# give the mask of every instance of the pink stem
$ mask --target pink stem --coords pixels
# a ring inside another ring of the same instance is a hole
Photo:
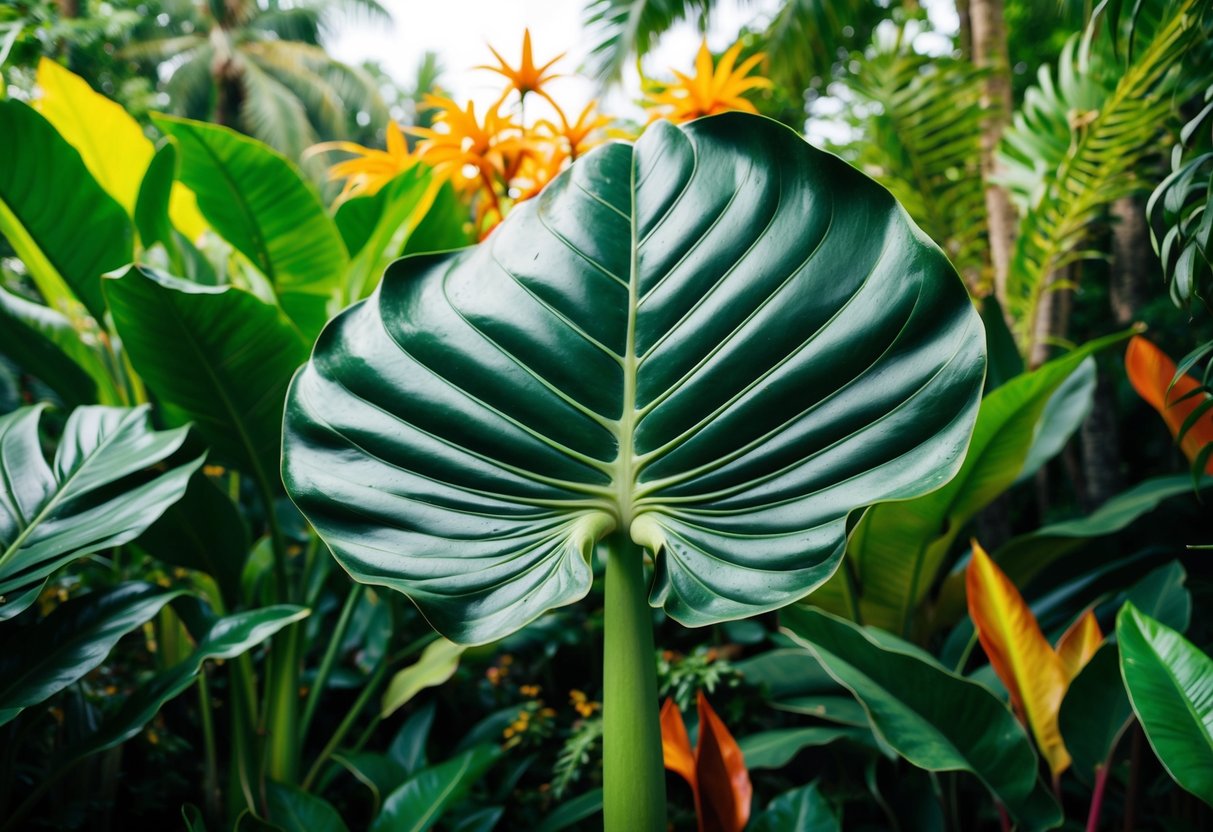
[[[1000,821],[1000,825],[1002,832],[1011,832],[1012,826],[1009,816],[1004,806],[999,802],[995,804],[998,811]]]
[[[1096,774],[1093,793],[1085,832],[1096,832],[1098,825],[1110,767],[1105,765],[1096,766]]]

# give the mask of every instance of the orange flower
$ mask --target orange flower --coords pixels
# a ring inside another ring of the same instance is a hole
[[[752,786],[740,747],[708,702],[703,692],[699,690],[697,699],[699,718],[699,734],[697,746],[692,750],[686,728],[679,709],[672,699],[667,699],[660,712],[664,765],[687,781],[693,793],[700,832],[742,832],[749,818],[752,796]]]
[[[437,175],[450,180],[459,190],[468,191],[483,187],[493,201],[497,200],[495,185],[497,178],[505,178],[505,155],[518,149],[522,133],[508,115],[500,114],[500,102],[487,110],[482,123],[476,115],[474,102],[468,101],[464,109],[447,97],[427,95],[424,100],[427,107],[438,110],[432,128],[409,127],[405,131],[420,138],[415,154],[434,168]]]
[[[566,162],[571,158],[562,147],[556,146],[547,155],[531,152],[524,154],[516,176],[511,181],[514,191],[514,200],[516,204],[538,195],[546,185],[562,171]]]
[[[665,117],[675,122],[683,122],[704,116],[735,110],[753,113],[758,112],[753,104],[742,96],[750,90],[770,88],[773,84],[768,78],[748,75],[766,56],[762,53],[753,55],[735,67],[742,45],[739,40],[722,57],[715,67],[705,39],[701,44],[696,59],[694,77],[689,77],[675,70],[678,83],[668,85],[648,101],[646,106],[654,112],[654,118]]]
[[[574,160],[601,142],[591,139],[591,135],[611,125],[613,119],[608,116],[594,113],[598,102],[590,101],[574,122],[570,123],[562,109],[556,106],[560,124],[558,125],[548,120],[540,120],[535,125],[536,131],[545,131],[555,140],[564,144],[563,149],[570,159]]]
[[[370,148],[348,141],[335,141],[316,144],[305,151],[304,158],[328,152],[339,151],[355,154],[351,158],[333,165],[329,169],[327,175],[330,181],[345,179],[345,185],[335,201],[339,203],[355,196],[374,194],[399,174],[413,167],[418,159],[409,152],[402,130],[395,122],[389,122],[386,133],[386,151]]]
[[[536,66],[533,59],[530,31],[525,28],[520,62],[517,68],[512,68],[491,45],[488,47],[498,62],[499,66],[482,65],[475,67],[500,74],[510,82],[510,89],[517,90],[523,99],[530,91],[539,95],[555,105],[550,96],[542,87],[550,81],[559,76],[549,71],[553,65],[563,58],[566,53],[562,53],[541,66]]]

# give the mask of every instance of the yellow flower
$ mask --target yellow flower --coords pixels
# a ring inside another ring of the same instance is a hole
[[[437,174],[449,180],[460,190],[471,190],[483,185],[492,192],[495,177],[503,175],[505,154],[516,149],[522,133],[509,116],[500,114],[500,102],[489,108],[482,122],[477,116],[474,102],[469,101],[463,109],[449,98],[427,94],[424,100],[427,107],[438,111],[434,117],[432,128],[409,127],[405,131],[420,138],[416,150],[417,157],[431,165]]]
[[[394,122],[389,122],[386,133],[386,150],[378,150],[347,141],[324,142],[310,147],[304,154],[305,159],[325,152],[340,151],[355,155],[330,167],[327,174],[330,181],[345,180],[345,184],[336,201],[340,203],[354,196],[373,195],[396,176],[414,166],[417,160],[416,156],[410,153],[401,128]]]
[[[542,87],[559,75],[549,72],[552,66],[564,57],[565,53],[562,53],[538,68],[534,63],[529,29],[525,29],[520,62],[517,68],[511,67],[490,44],[489,49],[498,62],[499,66],[481,65],[474,68],[494,72],[503,76],[510,82],[510,89],[516,90],[524,100],[527,93],[534,92],[554,104],[550,96]]]
[[[517,175],[510,181],[516,191],[514,199],[515,203],[522,202],[539,194],[545,186],[563,170],[565,162],[571,158],[562,147],[555,146],[546,154],[530,152],[522,156]]]
[[[532,698],[537,697],[541,691],[541,687],[537,685],[524,685],[520,687],[520,693],[525,696]]]
[[[601,708],[600,702],[590,701],[585,693],[579,690],[575,689],[570,691],[570,701],[573,705],[576,711],[584,718],[588,718]]]
[[[690,77],[674,70],[678,82],[666,86],[645,104],[654,114],[654,118],[665,117],[675,122],[683,122],[704,116],[735,110],[756,113],[756,107],[742,95],[750,90],[770,88],[773,84],[768,78],[748,75],[765,57],[761,52],[734,66],[743,46],[739,40],[722,57],[715,67],[705,39],[701,44],[696,58],[694,75]]]

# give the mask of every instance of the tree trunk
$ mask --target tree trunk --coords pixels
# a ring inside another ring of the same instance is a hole
[[[1148,296],[1147,281],[1151,271],[1157,268],[1149,241],[1143,202],[1133,196],[1125,196],[1112,203],[1111,211],[1114,222],[1112,237],[1113,260],[1111,266],[1110,302],[1117,325],[1126,326],[1134,321],[1139,309]]]
[[[972,49],[973,42],[970,9],[970,0],[957,0],[956,7],[958,18],[958,46],[962,56],[971,61],[973,56]]]
[[[1113,496],[1121,492],[1125,486],[1121,465],[1120,440],[1114,386],[1108,374],[1101,367],[1097,372],[1092,410],[1080,428],[1079,441],[1081,446],[1083,476],[1086,482],[1084,511],[1089,512],[1095,510]]]
[[[1069,288],[1049,288],[1059,281],[1064,280],[1075,286],[1079,278],[1080,264],[1073,264],[1065,269],[1063,274],[1051,274],[1041,295],[1033,328],[1032,341],[1027,363],[1029,369],[1036,369],[1048,360],[1054,347],[1055,338],[1064,338],[1067,332],[1073,303],[1073,290]]]
[[[968,13],[971,36],[972,59],[976,66],[991,70],[983,82],[981,103],[987,110],[980,143],[982,176],[985,184],[985,199],[988,221],[990,256],[996,294],[1004,309],[1008,308],[1006,286],[1010,259],[1016,233],[1017,217],[1006,190],[991,181],[998,171],[996,151],[1013,106],[1010,79],[1010,64],[1004,17],[1003,0],[968,0]]]

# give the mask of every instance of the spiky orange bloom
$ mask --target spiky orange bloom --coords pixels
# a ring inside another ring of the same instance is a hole
[[[574,122],[570,123],[562,108],[555,107],[559,120],[559,124],[546,120],[540,120],[535,125],[536,131],[546,131],[555,141],[563,143],[563,150],[570,159],[575,159],[600,143],[600,139],[594,138],[594,134],[602,131],[612,123],[613,118],[596,112],[597,101],[590,101]]]
[[[438,111],[433,120],[434,128],[406,127],[406,132],[419,138],[416,156],[432,166],[437,174],[449,180],[460,190],[474,189],[483,185],[491,190],[496,177],[504,176],[505,154],[518,150],[522,139],[521,131],[509,116],[500,114],[500,103],[489,108],[482,122],[477,116],[474,102],[469,101],[463,109],[449,98],[426,94],[424,102],[427,107]]]
[[[514,202],[521,202],[538,195],[546,185],[560,173],[571,158],[561,146],[553,146],[547,154],[530,152],[523,156],[516,175],[511,182],[514,192]]]
[[[652,110],[654,118],[664,117],[677,123],[733,110],[756,113],[756,107],[742,95],[750,90],[772,88],[772,82],[764,77],[749,74],[766,57],[762,52],[752,55],[740,64],[735,64],[743,46],[740,40],[727,50],[715,66],[705,38],[696,56],[694,76],[688,76],[675,70],[678,81],[665,87],[646,102],[646,108]]]
[[[524,33],[520,63],[516,68],[510,66],[500,54],[490,44],[489,49],[498,62],[498,66],[481,65],[474,68],[494,72],[503,76],[510,82],[510,89],[515,90],[524,98],[529,93],[534,92],[554,104],[550,96],[543,88],[545,84],[560,76],[548,71],[567,54],[562,53],[541,66],[536,66],[533,58],[531,40],[529,29],[525,29]]]
[[[304,151],[305,158],[328,152],[339,151],[354,154],[352,158],[336,163],[328,169],[327,176],[330,181],[345,180],[345,185],[335,201],[339,203],[355,196],[374,194],[399,174],[413,167],[417,161],[417,157],[410,153],[401,128],[394,122],[389,122],[386,132],[386,150],[366,147],[350,141],[333,141],[316,144]]]

